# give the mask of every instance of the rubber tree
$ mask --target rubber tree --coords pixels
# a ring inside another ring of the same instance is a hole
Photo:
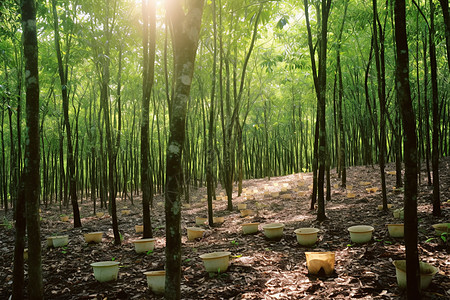
[[[165,205],[166,231],[166,259],[165,268],[166,272],[165,285],[165,299],[181,299],[181,293],[180,289],[181,279],[181,203],[180,199],[182,183],[182,150],[184,146],[187,104],[189,99],[196,55],[203,12],[204,1],[194,0],[189,0],[183,3],[176,0],[167,0],[166,5],[167,15],[172,37],[174,68],[174,83],[173,96],[170,104],[169,117],[169,137],[166,152],[166,182]]]
[[[380,111],[380,131],[378,141],[379,139],[379,160],[380,174],[382,189],[382,203],[384,212],[388,210],[386,188],[385,171],[386,149],[386,113],[387,115],[386,106],[386,94],[385,49],[384,45],[385,39],[385,30],[383,30],[379,21],[378,8],[377,0],[372,0],[373,8],[373,18],[372,22],[373,28],[373,44],[375,61],[376,67],[378,95]]]
[[[22,3],[22,17],[23,43],[25,63],[26,116],[26,135],[24,167],[24,195],[26,203],[26,220],[28,236],[28,247],[29,251],[28,268],[28,295],[29,299],[43,299],[43,285],[41,259],[40,223],[39,208],[40,182],[40,163],[39,120],[39,81],[38,58],[38,49],[36,23],[36,8],[34,0],[24,0]]]
[[[57,0],[52,0],[52,7],[54,27],[54,38],[56,53],[58,64],[58,71],[60,79],[63,104],[64,126],[66,130],[67,140],[67,148],[68,172],[70,187],[70,195],[73,211],[74,223],[74,227],[81,227],[81,223],[80,214],[78,206],[77,193],[77,180],[75,172],[75,162],[71,126],[68,110],[69,104],[68,77],[69,70],[68,63],[71,47],[71,42],[73,34],[72,31],[68,33],[66,44],[64,63],[61,48],[59,26],[56,4]]]
[[[326,128],[325,117],[326,95],[326,70],[327,48],[327,34],[328,20],[331,3],[331,0],[322,0],[320,5],[321,9],[321,27],[319,47],[319,67],[317,71],[312,38],[311,27],[309,21],[308,0],[304,0],[305,15],[308,34],[308,43],[313,74],[314,86],[318,103],[317,108],[318,126],[316,126],[316,131],[318,128],[318,158],[317,199],[318,206],[317,219],[321,222],[327,218],[325,214],[325,197],[324,190],[326,157]]]
[[[430,18],[429,39],[430,61],[431,78],[432,88],[432,114],[433,118],[432,127],[432,159],[433,181],[433,215],[440,217],[441,215],[440,198],[439,175],[439,129],[440,123],[438,94],[437,63],[436,55],[434,15],[435,11],[435,6],[434,1],[430,0]]]
[[[215,107],[216,80],[217,48],[217,33],[216,10],[216,1],[212,0],[212,9],[213,31],[213,57],[212,76],[211,99],[209,114],[208,131],[207,151],[206,160],[206,178],[207,186],[208,222],[211,227],[213,224],[213,210],[212,206],[214,183],[214,153],[214,137],[215,115],[216,114]]]
[[[417,143],[415,119],[412,102],[409,79],[409,68],[408,45],[406,30],[405,0],[396,0],[394,8],[395,18],[396,62],[396,89],[402,117],[403,131],[404,141],[403,139],[405,172],[404,181],[404,219],[405,233],[407,288],[407,299],[420,299],[419,286],[419,271],[418,248],[417,246],[418,236],[417,201]]]
[[[149,141],[149,109],[150,97],[154,81],[154,66],[155,56],[156,34],[156,4],[154,0],[143,0],[143,52],[144,57],[143,62],[143,93],[142,104],[141,127],[141,182],[143,213],[143,223],[144,227],[143,238],[151,238],[153,234],[152,232],[150,212],[150,200],[153,194],[153,189],[150,164],[149,163],[150,148]]]

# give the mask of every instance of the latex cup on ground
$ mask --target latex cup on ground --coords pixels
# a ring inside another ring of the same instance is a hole
[[[283,234],[283,230],[285,226],[284,224],[278,223],[270,223],[272,224],[267,224],[263,226],[264,233],[267,239],[274,240],[279,240],[282,238]]]
[[[147,284],[154,294],[156,294],[160,295],[164,294],[165,288],[165,273],[167,273],[163,270],[158,270],[160,271],[153,271],[145,272],[144,275],[146,275],[147,280]]]
[[[307,267],[310,274],[317,275],[323,275],[323,274],[327,276],[331,275],[334,271],[335,259],[335,252],[305,252],[306,258]]]
[[[189,241],[192,241],[198,238],[202,238],[205,231],[205,229],[196,227],[187,227],[187,237]]]
[[[243,210],[247,209],[247,204],[243,203],[239,203],[238,206],[238,210]]]
[[[439,223],[441,224],[436,224],[432,225],[435,230],[435,234],[438,236],[442,235],[442,233],[450,233],[450,223]]]
[[[404,219],[404,210],[402,209],[397,209],[393,211],[393,215],[395,217],[393,218]]]
[[[103,232],[90,232],[92,233],[88,233],[84,234],[85,241],[88,243],[101,243],[102,241]]]
[[[297,240],[300,245],[305,246],[312,246],[317,242],[319,229],[315,228],[299,228],[294,231],[294,233],[296,233]]]
[[[224,217],[213,217],[213,223],[216,224],[220,224],[224,223],[225,219]]]
[[[347,229],[350,233],[351,241],[355,243],[365,243],[369,242],[372,238],[372,233],[375,229],[371,226],[365,225],[355,225],[357,226],[352,226]]]
[[[438,272],[437,268],[427,263],[423,262],[419,262],[420,270],[420,289],[425,289],[429,286],[434,275]],[[406,279],[406,260],[396,260],[392,262],[396,268],[396,274],[398,286],[401,288],[406,288],[407,284]]]
[[[378,210],[382,211],[383,209],[383,205],[379,205],[377,206]],[[387,204],[387,208],[390,209],[394,208],[393,207],[393,204]]]
[[[243,234],[253,234],[258,232],[258,227],[260,223],[256,223],[258,222],[254,223],[246,223],[242,224],[242,230]]]
[[[390,236],[396,238],[400,238],[404,237],[404,224],[387,224],[388,230]]]
[[[195,219],[196,226],[197,225],[204,225],[205,223],[206,221],[207,223],[207,218],[205,217],[201,217],[197,216]]]
[[[242,209],[244,210],[240,210],[241,217],[245,217],[253,214],[253,211],[250,209]]]
[[[203,261],[205,268],[208,273],[222,273],[226,271],[227,271],[229,264],[229,258],[231,254],[230,252],[211,252],[213,253],[208,253],[201,255],[200,256],[200,257]]]
[[[135,248],[136,253],[142,253],[150,251],[153,251],[155,244],[156,239],[152,238],[147,238],[145,239],[140,239],[133,241]]]
[[[47,240],[47,246],[50,247],[56,247],[54,248],[66,246],[68,243],[68,235],[63,235],[65,236],[56,236],[48,237]]]
[[[94,275],[95,279],[100,282],[104,282],[116,280],[118,275],[119,267],[120,262],[114,261],[101,261],[99,262],[91,263],[92,268],[93,266]]]

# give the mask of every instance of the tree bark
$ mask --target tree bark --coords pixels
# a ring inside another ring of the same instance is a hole
[[[165,208],[166,226],[166,260],[165,299],[181,299],[180,287],[181,281],[181,215],[180,188],[182,184],[182,151],[184,146],[187,103],[189,98],[196,54],[203,11],[204,1],[192,0],[186,2],[184,10],[180,2],[172,0],[166,2],[168,18],[172,33],[172,41],[174,56],[174,95],[172,99],[169,112],[170,118],[170,132],[167,149]]]
[[[320,221],[327,219],[325,212],[325,196],[324,192],[325,174],[326,158],[327,154],[326,145],[326,126],[325,118],[326,96],[326,76],[327,44],[327,36],[328,20],[331,3],[331,0],[321,0],[321,28],[319,48],[319,67],[317,72],[314,55],[314,49],[312,43],[311,29],[309,23],[308,0],[304,0],[306,23],[307,23],[308,41],[315,89],[317,98],[318,132],[318,141],[319,145],[318,150],[318,169],[317,188],[318,204],[317,219]]]
[[[153,87],[154,77],[155,46],[156,44],[156,4],[154,0],[143,0],[143,19],[144,23],[143,28],[143,48],[144,52],[143,71],[143,94],[142,105],[141,128],[141,188],[142,192],[143,220],[144,229],[143,236],[145,238],[149,238],[153,236],[151,224],[150,206],[150,202],[153,192],[153,188],[151,170],[149,163],[149,122],[149,105],[151,92]]]
[[[385,171],[386,149],[386,131],[385,127],[386,121],[386,96],[385,65],[385,58],[384,54],[385,50],[384,45],[384,33],[380,25],[378,31],[378,15],[377,0],[373,0],[373,39],[374,53],[376,65],[378,89],[378,95],[380,111],[380,115],[379,152],[379,162],[382,191],[382,202],[384,211],[388,211],[386,190]]]
[[[433,118],[432,129],[432,160],[433,182],[433,216],[441,216],[440,198],[439,175],[439,129],[440,123],[439,112],[439,108],[437,76],[437,65],[436,56],[435,37],[434,17],[435,7],[434,2],[430,0],[430,25],[429,36],[430,58],[431,79],[432,87],[432,114]]]
[[[449,71],[450,69],[450,24],[449,5],[449,1],[447,0],[439,0],[443,13],[444,24],[445,32],[446,44],[447,56],[447,60]]]
[[[26,201],[26,224],[27,224],[29,256],[28,261],[28,295],[29,299],[43,299],[43,284],[41,262],[40,218],[39,213],[40,177],[40,152],[39,129],[39,85],[38,52],[36,21],[36,8],[34,0],[23,0],[22,5],[23,40],[25,63],[26,113],[27,143],[25,143],[25,162],[24,169],[25,171],[24,194]]]
[[[63,103],[64,125],[66,129],[67,143],[68,174],[70,185],[70,197],[73,210],[74,228],[81,227],[81,222],[77,199],[77,180],[75,172],[75,163],[73,146],[72,142],[71,127],[68,112],[69,103],[68,86],[68,67],[67,62],[70,51],[70,41],[66,51],[66,65],[63,64],[62,56],[60,46],[59,28],[58,19],[56,8],[56,0],[52,0],[52,7],[54,22],[55,46],[57,56],[59,76],[60,78],[61,88]]]
[[[339,168],[341,176],[341,185],[344,189],[346,186],[346,171],[345,148],[345,134],[344,130],[343,107],[343,102],[342,104],[344,87],[343,88],[342,72],[340,56],[340,52],[342,35],[346,18],[348,5],[349,1],[346,1],[345,5],[343,18],[339,32],[337,50],[337,55],[336,62],[337,60],[338,80],[339,85],[338,92],[338,111],[339,133],[339,158],[338,160],[339,164]]]
[[[214,138],[215,116],[215,100],[216,78],[217,50],[217,34],[216,11],[216,4],[215,0],[212,0],[212,8],[213,30],[213,57],[212,76],[211,99],[209,111],[208,134],[208,140],[206,150],[207,154],[206,159],[206,170],[207,192],[207,198],[208,222],[210,226],[213,226],[213,214],[212,203],[214,184],[214,175],[213,171],[214,161]]]
[[[397,60],[396,61],[396,86],[402,119],[404,134],[404,145],[405,177],[404,202],[405,244],[406,248],[407,296],[408,299],[420,299],[419,286],[420,279],[419,274],[419,261],[417,244],[418,240],[417,198],[417,150],[415,117],[413,111],[409,80],[409,68],[408,45],[406,31],[405,0],[395,0],[395,25],[396,47]]]

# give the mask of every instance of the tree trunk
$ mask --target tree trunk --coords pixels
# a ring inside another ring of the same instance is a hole
[[[396,63],[396,85],[400,107],[402,115],[404,139],[405,182],[404,199],[405,247],[406,245],[407,299],[420,299],[419,286],[420,279],[419,274],[419,265],[418,250],[417,246],[418,238],[417,199],[417,157],[415,123],[415,119],[412,104],[409,81],[409,68],[408,47],[406,31],[405,0],[397,0],[395,3],[395,25],[396,47],[397,60]]]
[[[344,27],[347,11],[349,1],[346,1],[345,5],[343,18],[339,32],[337,50],[337,56],[336,63],[337,61],[338,79],[339,86],[338,91],[338,111],[339,133],[339,156],[338,160],[339,164],[339,168],[341,176],[341,185],[344,189],[346,186],[346,171],[345,148],[345,134],[344,130],[343,107],[343,92],[344,90],[342,76],[342,71],[340,57],[340,53],[342,34]]]
[[[381,180],[382,190],[382,202],[384,211],[388,210],[387,204],[386,185],[385,177],[386,133],[385,125],[386,113],[385,68],[385,61],[384,54],[385,50],[384,45],[384,33],[380,24],[378,29],[377,23],[379,25],[378,17],[377,0],[373,0],[373,39],[374,53],[376,65],[378,93],[380,111],[380,115],[379,152],[379,163]]]
[[[23,41],[24,49],[26,80],[25,79],[26,97],[26,114],[27,142],[25,145],[25,163],[24,167],[25,173],[25,180],[24,184],[26,204],[26,220],[28,236],[28,247],[29,251],[28,266],[28,293],[29,299],[43,299],[43,285],[41,261],[41,247],[40,226],[39,205],[40,183],[40,150],[39,127],[39,85],[38,52],[36,21],[36,11],[35,2],[31,0],[23,0],[22,5]]]
[[[433,182],[433,216],[441,217],[440,197],[439,176],[439,128],[440,124],[439,111],[438,95],[437,72],[436,52],[435,41],[435,37],[434,17],[435,7],[434,2],[430,0],[430,28],[429,35],[430,57],[431,80],[432,86],[432,113],[433,117],[432,134],[432,160]]]
[[[213,57],[212,76],[211,99],[209,111],[208,134],[208,141],[206,149],[207,154],[206,159],[206,170],[207,192],[207,199],[208,221],[209,225],[213,227],[213,214],[212,203],[214,184],[214,175],[213,171],[214,167],[214,138],[215,116],[215,100],[216,78],[217,50],[217,35],[216,12],[216,5],[215,0],[212,0],[212,8],[213,30]]]
[[[23,255],[25,247],[26,224],[25,207],[25,196],[24,183],[22,177],[19,184],[18,195],[16,201],[14,209],[15,209],[15,242],[14,255],[13,278],[13,283],[12,300],[19,300],[24,299],[24,259]]]
[[[54,22],[55,46],[57,56],[59,76],[60,78],[63,103],[64,125],[66,129],[67,143],[68,175],[70,183],[70,197],[73,210],[74,228],[81,227],[81,222],[77,199],[77,180],[75,172],[75,163],[71,131],[71,127],[68,112],[69,103],[68,86],[68,71],[67,58],[70,52],[70,42],[67,46],[66,53],[65,66],[63,63],[60,45],[59,29],[58,18],[56,8],[56,0],[52,0],[52,7]]]
[[[309,50],[313,74],[314,84],[317,100],[318,143],[319,147],[317,152],[318,162],[317,194],[318,198],[317,201],[318,205],[317,218],[320,222],[327,218],[325,214],[325,197],[324,193],[325,173],[326,158],[327,154],[326,147],[326,125],[325,118],[326,96],[326,81],[327,37],[328,18],[330,9],[331,1],[323,0],[321,2],[321,25],[321,30],[319,46],[319,67],[317,72],[314,54],[314,48],[312,42],[312,36],[309,21],[308,0],[304,0],[306,24],[307,24]]]
[[[153,236],[151,224],[150,205],[150,198],[152,197],[153,191],[151,171],[149,163],[149,105],[151,92],[153,87],[154,75],[155,48],[156,40],[156,4],[154,0],[143,0],[143,48],[144,52],[143,71],[143,97],[142,104],[141,127],[141,188],[142,192],[143,220],[144,229],[143,236],[145,238],[149,238]]]
[[[182,182],[182,166],[181,162],[185,136],[185,124],[187,104],[189,98],[194,69],[195,57],[198,44],[204,1],[187,1],[185,11],[180,2],[173,0],[167,2],[167,10],[168,18],[172,32],[172,41],[174,56],[174,95],[171,101],[169,113],[170,117],[170,132],[167,150],[165,207],[166,227],[166,260],[165,299],[181,299],[180,287],[181,281],[181,230],[180,226],[181,216],[180,189]]]
[[[446,44],[447,56],[447,60],[449,71],[450,69],[450,25],[449,6],[449,1],[447,0],[439,0],[443,13],[444,24],[445,32]]]
[[[110,62],[110,49],[111,33],[112,29],[109,24],[110,20],[109,13],[109,4],[107,4],[107,8],[104,30],[106,37],[105,47],[101,62],[102,68],[101,85],[100,98],[105,125],[108,162],[108,177],[109,203],[112,220],[112,224],[114,236],[114,245],[121,245],[121,240],[118,225],[116,202],[116,192],[114,179],[116,163],[116,155],[113,144],[113,137],[111,131],[109,100]]]

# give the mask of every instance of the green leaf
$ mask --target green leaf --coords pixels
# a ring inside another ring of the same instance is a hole
[[[277,23],[276,28],[281,30],[287,23],[288,25],[288,17],[286,16],[282,16],[284,17],[281,17],[279,21]]]

